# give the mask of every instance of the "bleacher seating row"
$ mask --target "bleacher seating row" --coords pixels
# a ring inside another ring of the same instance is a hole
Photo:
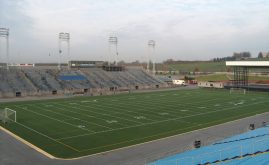
[[[250,156],[239,158],[241,159],[237,159],[230,161],[218,163],[221,165],[268,165],[269,163],[269,152],[261,152],[263,153],[259,153],[254,155],[248,155]]]
[[[188,151],[161,159],[148,164],[149,165],[196,165],[219,164],[231,165],[240,164],[244,164],[248,165],[257,164],[269,164],[269,127],[268,126],[254,130],[250,131],[246,133],[231,137],[208,146],[201,147],[201,148]],[[263,161],[265,163],[259,163]]]
[[[37,68],[24,68],[18,69],[13,68],[9,70],[1,69],[0,72],[0,97],[4,97],[6,93],[10,93],[23,92],[25,91],[34,93],[37,92],[42,92],[61,91],[81,89],[108,88],[118,88],[134,86],[153,86],[155,85],[160,86],[165,84],[162,80],[157,79],[141,69],[126,69],[125,71],[111,72],[105,71],[100,68],[90,68],[78,70],[64,70]]]

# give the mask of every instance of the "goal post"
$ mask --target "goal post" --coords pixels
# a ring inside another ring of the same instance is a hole
[[[0,121],[2,121],[4,123],[13,122],[17,122],[17,118],[16,111],[9,108],[3,108],[5,109],[0,109]]]
[[[241,94],[246,94],[246,89],[242,88],[230,88],[230,94],[236,93]]]

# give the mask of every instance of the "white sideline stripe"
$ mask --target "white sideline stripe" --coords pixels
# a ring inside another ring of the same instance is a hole
[[[54,156],[39,148],[27,141],[13,133],[6,129],[1,126],[0,125],[0,130],[2,130],[8,134],[13,137],[17,140],[30,147],[42,154],[46,156],[51,159],[56,159],[56,157],[54,157]]]
[[[80,152],[79,150],[75,149],[75,148],[68,145],[62,142],[58,141],[58,140],[51,137],[38,131],[23,124],[18,122],[14,122],[17,124],[29,130],[38,134],[47,138],[51,140],[67,147],[75,151]],[[14,132],[13,134],[15,135]]]
[[[56,119],[40,113],[27,109],[24,108],[16,105],[14,106],[20,109],[24,109],[23,110],[37,114],[41,116],[43,116],[50,119],[63,123],[74,127],[79,128],[77,126],[78,125],[74,125],[70,123],[66,122],[62,120]],[[80,129],[91,132],[96,132],[85,128],[80,128],[78,129]]]
[[[182,117],[171,119],[164,120],[150,123],[146,123],[138,125],[127,127],[120,128],[111,130],[95,132],[95,133],[84,134],[80,135],[73,136],[62,138],[56,139],[58,140],[62,140],[74,138],[79,137],[90,135],[92,135],[102,133],[115,131],[125,129],[137,127],[148,125],[150,125],[164,122],[178,120],[178,119],[182,119],[190,117],[199,116],[201,115],[213,113],[227,110],[236,108],[240,107],[241,108],[247,106],[255,105],[257,104],[269,102],[269,101],[265,101],[261,102],[257,102],[252,104],[239,106],[235,107],[226,108],[218,110],[206,112],[192,115]]]
[[[59,115],[64,116],[77,120],[91,124],[95,125],[109,129],[113,129],[109,127],[108,127],[95,123],[80,119],[81,118],[78,118],[67,115],[57,112],[56,112],[49,110],[39,107],[37,108],[42,109],[49,112],[54,113]],[[53,107],[55,108],[60,109],[62,108],[57,107]],[[32,106],[37,106],[35,105],[29,105]],[[70,112],[72,111],[67,111]],[[71,112],[74,113],[76,112]],[[88,116],[90,115],[85,115]]]

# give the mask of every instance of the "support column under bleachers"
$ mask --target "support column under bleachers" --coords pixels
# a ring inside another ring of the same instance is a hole
[[[234,74],[233,87],[236,88],[247,88],[248,86],[248,75],[249,71],[248,67],[233,66],[235,67],[233,67],[234,69]]]

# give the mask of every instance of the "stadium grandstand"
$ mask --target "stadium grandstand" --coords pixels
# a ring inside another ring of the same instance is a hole
[[[0,68],[0,97],[7,101],[0,105],[0,128],[6,132],[11,131],[23,138],[43,152],[49,155],[54,159],[74,159],[97,154],[98,161],[95,165],[103,164],[108,161],[113,161],[114,165],[174,165],[243,164],[249,165],[258,162],[269,163],[269,126],[264,122],[261,128],[255,129],[254,124],[249,126],[249,131],[243,131],[238,134],[223,129],[224,133],[220,133],[217,137],[205,133],[201,136],[197,136],[191,131],[200,131],[211,127],[215,128],[219,124],[226,124],[230,122],[268,112],[266,106],[269,101],[266,93],[249,91],[248,72],[241,72],[241,68],[234,71],[234,79],[227,85],[222,82],[199,82],[197,87],[189,83],[185,88],[185,80],[176,80],[184,84],[174,85],[175,76],[169,76],[155,75],[139,66],[109,65],[101,61],[69,61],[68,64],[45,64],[23,64]],[[175,136],[184,138],[184,134],[194,134],[195,139],[201,137],[213,140],[205,145],[204,141],[191,139],[177,141],[188,147],[174,146],[170,140]],[[13,98],[18,98],[30,97],[30,100],[38,96],[46,98],[64,97],[56,101],[42,100],[26,102],[13,102]],[[142,90],[151,91],[160,88],[171,88],[172,90],[159,90],[147,93],[133,92]],[[117,160],[119,153],[128,150],[129,156],[124,156]],[[106,152],[115,153],[115,157],[107,158]],[[95,162],[94,157],[90,160],[83,159],[80,161]],[[70,98],[70,96],[91,96],[87,97]],[[245,67],[249,67],[249,63],[243,63]],[[124,94],[115,96],[107,96],[105,95]],[[269,66],[267,62],[262,68]],[[46,146],[40,138],[46,141]],[[231,84],[229,90],[225,89]],[[232,66],[238,67],[233,62]],[[254,65],[260,64],[254,61]],[[213,91],[207,88],[215,88]],[[34,120],[39,120],[40,124]],[[149,143],[147,147],[144,143]],[[151,150],[155,147],[156,151]],[[27,130],[26,134],[23,130]]]
[[[111,93],[143,89],[150,89],[167,87],[166,83],[160,79],[156,78],[144,70],[140,67],[134,67],[119,69],[121,67],[110,67],[102,65],[102,62],[98,61],[70,61],[72,68],[71,70],[66,67],[59,70],[55,65],[49,66],[49,64],[43,64],[22,66],[22,65],[10,67],[8,70],[5,68],[0,68],[0,76],[1,80],[0,89],[0,97],[4,98],[9,97],[34,96],[63,95],[69,94],[76,95],[76,94],[91,95],[111,94]],[[107,68],[113,68],[108,71]]]
[[[123,0],[116,1],[108,0],[93,1],[81,0],[45,0],[0,0],[0,165],[269,165],[269,54],[268,50],[269,0],[227,0],[157,0],[145,1]]]

